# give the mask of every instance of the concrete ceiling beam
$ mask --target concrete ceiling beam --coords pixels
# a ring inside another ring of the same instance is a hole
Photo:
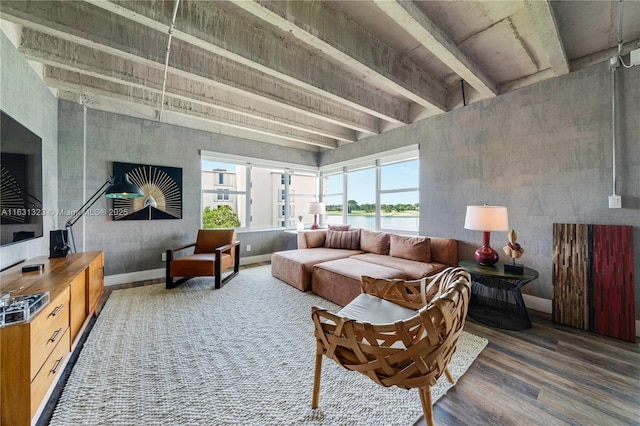
[[[297,1],[284,3],[280,2],[262,1],[230,0],[234,5],[275,26],[281,30],[289,33],[309,46],[322,52],[363,76],[366,81],[402,96],[426,108],[440,112],[446,112],[446,88],[405,56],[400,55],[374,37],[355,22],[342,14],[331,9],[324,1]]]
[[[174,60],[170,62],[172,72],[209,84],[218,85],[248,98],[262,101],[280,108],[370,135],[379,133],[380,129],[379,119],[368,114],[351,109],[341,104],[328,99],[321,99],[297,87],[285,85],[279,80],[212,54],[181,41],[176,41],[173,51]],[[76,14],[69,12],[58,16],[45,7],[48,2],[35,2],[33,9],[20,2],[19,6],[14,3],[0,2],[3,18],[61,39],[48,41],[58,50],[62,49],[58,45],[64,40],[95,49],[97,57],[102,52],[117,56],[157,70],[164,70],[164,42],[161,33],[154,39],[139,35],[132,23],[123,23],[124,28],[109,37],[105,34],[92,34],[90,40],[85,27],[77,28],[72,23],[82,20]],[[58,20],[54,22],[50,21],[48,15]],[[182,61],[177,55],[181,52]]]
[[[545,51],[553,72],[555,76],[563,75],[569,73],[570,69],[569,63],[550,2],[549,0],[525,0],[524,2],[534,25],[539,39],[543,46],[545,46]]]
[[[24,28],[20,51],[29,59],[59,68],[80,73],[104,80],[162,94],[162,71],[155,68],[144,68],[132,61],[102,52],[97,52],[89,48],[67,41],[59,41],[55,45],[47,42],[51,36]],[[196,81],[168,73],[166,92],[176,98],[198,103],[216,109],[249,117],[269,123],[275,123],[291,128],[346,142],[354,142],[356,138],[356,131],[294,112],[281,109],[257,100],[249,99],[211,84]]]
[[[384,120],[407,124],[409,120],[408,115],[409,103],[402,99],[389,96],[357,79],[353,79],[337,66],[332,66],[312,52],[294,44],[289,44],[283,49],[283,37],[254,26],[248,26],[245,21],[216,7],[214,2],[200,2],[187,0],[180,3],[176,25],[173,34],[174,39],[178,39],[301,88]],[[168,33],[168,24],[171,20],[171,8],[174,2],[165,2],[161,0],[152,0],[148,2],[118,2],[87,0],[91,4],[164,34]]]
[[[336,141],[331,139],[284,127],[275,123],[266,123],[253,118],[215,109],[207,106],[167,95],[165,99],[165,108],[169,111],[203,118],[227,126],[266,135],[275,136],[282,139],[332,149],[337,147]],[[120,101],[131,102],[160,110],[161,94],[156,91],[148,90],[144,88],[136,88],[109,81],[103,81],[94,77],[46,65],[44,79],[47,84],[60,90],[82,94],[90,100],[92,96],[98,96],[102,98],[110,98]]]
[[[438,27],[434,22],[411,1],[385,0],[373,0],[376,5],[389,17],[404,29],[413,37],[453,71],[480,93],[483,97],[494,97],[499,93],[495,84],[471,59],[466,56],[446,34],[443,30]]]

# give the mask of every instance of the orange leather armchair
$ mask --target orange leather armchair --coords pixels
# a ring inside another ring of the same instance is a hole
[[[236,241],[236,229],[200,229],[195,243],[190,244],[172,249],[166,250],[166,289],[173,288],[193,277],[206,276],[215,276],[215,288],[219,289],[223,285],[238,274],[239,268],[239,241]],[[189,248],[194,247],[193,254],[175,258],[175,253]],[[222,272],[233,265],[233,272],[222,279]],[[174,282],[175,277],[181,278]]]

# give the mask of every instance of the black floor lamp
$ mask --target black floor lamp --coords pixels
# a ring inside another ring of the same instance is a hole
[[[65,224],[65,229],[71,244],[72,251],[76,253],[75,241],[73,235],[72,227],[89,209],[103,194],[108,198],[123,198],[127,199],[134,198],[139,198],[144,196],[142,189],[130,181],[127,172],[117,178],[113,177],[107,180],[71,217]]]

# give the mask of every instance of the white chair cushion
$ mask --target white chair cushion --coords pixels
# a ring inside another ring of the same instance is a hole
[[[397,305],[393,303],[368,294],[360,294],[353,300],[337,313],[338,316],[345,317],[359,321],[375,324],[384,324],[407,319],[416,315],[416,311]]]

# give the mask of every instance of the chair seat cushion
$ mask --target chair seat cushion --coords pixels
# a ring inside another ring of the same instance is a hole
[[[172,261],[171,263],[170,272],[172,277],[214,276],[215,276],[215,261],[216,257],[215,253],[200,253],[181,257]],[[231,255],[227,253],[223,253],[221,257],[221,270],[223,271],[233,265],[233,259]]]
[[[367,294],[360,294],[353,300],[337,313],[338,316],[345,317],[359,321],[375,324],[385,324],[403,320],[410,318],[416,315],[417,311],[406,308],[380,298]]]

